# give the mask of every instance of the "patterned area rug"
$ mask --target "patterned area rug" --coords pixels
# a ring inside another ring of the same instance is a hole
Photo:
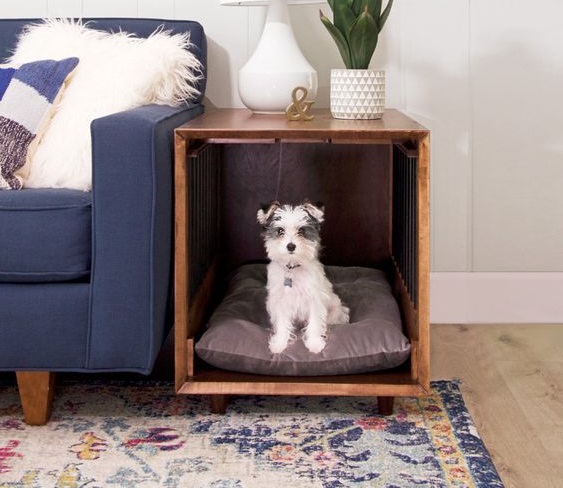
[[[237,397],[232,399],[226,415],[209,414],[207,398],[174,396],[172,384],[160,382],[66,382],[59,384],[51,423],[43,427],[30,427],[23,424],[16,388],[12,385],[0,385],[0,487],[67,488],[136,487],[237,488],[292,487],[374,487],[397,488],[420,487],[503,487],[499,477],[466,409],[457,383],[450,381],[433,382],[429,398],[396,398],[394,415],[386,417],[378,415],[375,400],[369,398],[281,397]]]

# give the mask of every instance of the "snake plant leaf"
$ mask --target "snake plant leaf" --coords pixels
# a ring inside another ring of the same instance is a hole
[[[352,62],[349,45],[347,40],[344,36],[320,10],[320,18],[323,23],[334,40],[336,44],[346,68],[350,69],[352,66]]]
[[[353,14],[351,2],[349,4],[348,0],[335,0],[333,3],[333,19],[334,25],[344,36],[349,41],[349,34],[351,27],[355,21],[357,16]]]
[[[378,28],[377,23],[373,16],[369,13],[366,6],[352,27],[349,40],[350,46],[350,50],[352,57],[352,63],[355,69],[367,69],[378,42]]]
[[[363,8],[364,0],[353,0],[352,5],[352,10],[355,16],[357,17],[362,10]]]
[[[383,12],[379,18],[378,21],[378,25],[379,31],[381,31],[386,22],[392,7],[393,1],[394,0],[388,0],[388,2]]]
[[[353,4],[352,9],[356,17],[358,17],[362,13],[366,6],[367,6],[369,13],[376,19],[380,16],[381,10],[382,0],[354,0]]]
[[[374,0],[373,2],[372,9],[370,9],[370,12],[376,21],[380,18],[383,0]]]

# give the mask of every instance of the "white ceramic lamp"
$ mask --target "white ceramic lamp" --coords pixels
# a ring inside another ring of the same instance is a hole
[[[221,5],[252,6],[269,5],[264,29],[256,50],[239,72],[239,94],[243,103],[250,109],[257,113],[284,113],[291,100],[291,95],[294,88],[300,85],[308,89],[307,101],[314,101],[316,97],[318,84],[316,71],[310,64],[300,50],[291,27],[287,4],[300,4],[325,3],[321,0],[221,0]]]

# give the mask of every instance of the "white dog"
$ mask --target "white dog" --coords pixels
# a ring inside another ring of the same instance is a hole
[[[267,270],[267,308],[273,327],[273,333],[269,341],[269,347],[272,353],[282,353],[294,335],[294,323],[300,323],[304,325],[303,341],[308,350],[314,353],[322,352],[326,344],[327,325],[336,324],[344,324],[349,322],[349,308],[343,305],[325,274],[323,265],[318,261],[318,253],[320,246],[320,225],[324,219],[324,210],[322,205],[306,201],[296,206],[282,205],[278,202],[274,202],[260,209],[257,214],[257,220],[263,227],[264,244],[270,261]]]

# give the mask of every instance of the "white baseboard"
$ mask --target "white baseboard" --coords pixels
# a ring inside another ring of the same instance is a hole
[[[430,323],[563,323],[563,272],[432,272],[430,280]]]

